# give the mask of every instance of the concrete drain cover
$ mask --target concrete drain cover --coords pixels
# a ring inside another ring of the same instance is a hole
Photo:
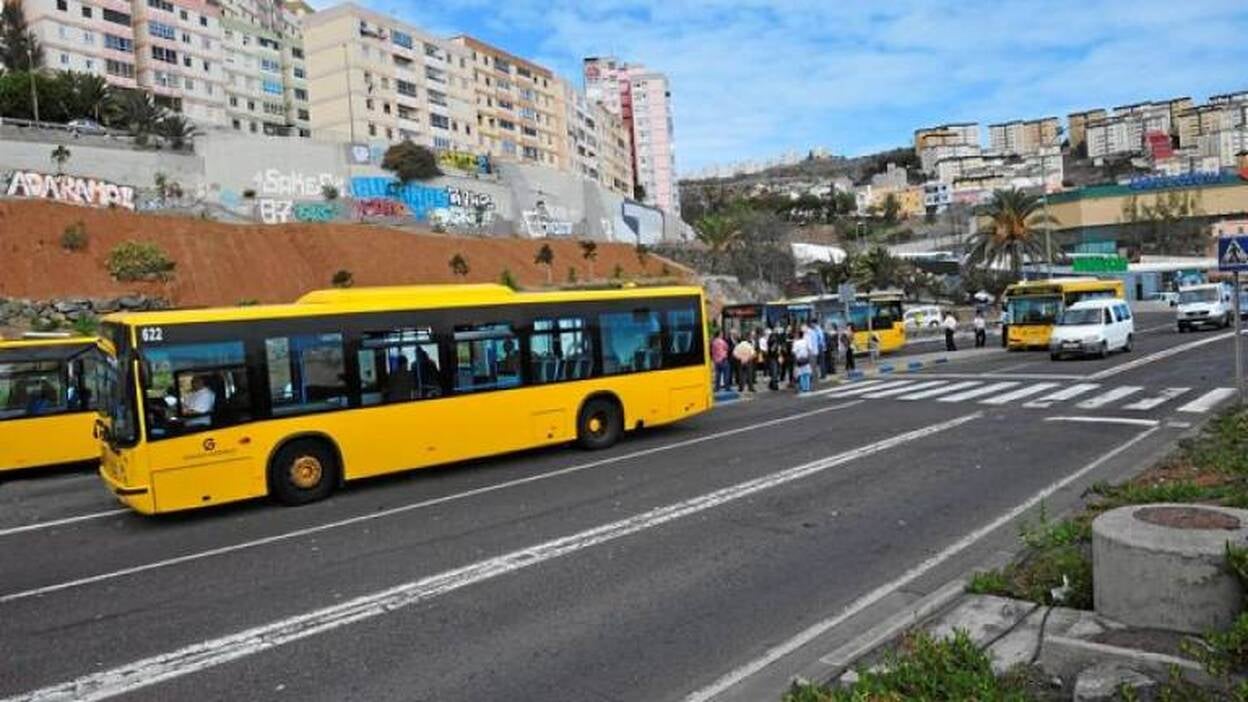
[[[1195,507],[1151,507],[1137,510],[1134,514],[1135,518],[1146,523],[1177,529],[1198,530],[1235,530],[1241,528],[1241,521],[1233,516],[1217,511]]]

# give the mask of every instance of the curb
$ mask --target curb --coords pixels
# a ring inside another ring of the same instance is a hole
[[[865,379],[872,376],[899,373],[910,373],[920,371],[926,367],[949,363],[950,359],[946,356],[927,361],[909,361],[902,369],[892,364],[881,364],[872,372],[856,370],[849,372],[844,379],[851,382]]]

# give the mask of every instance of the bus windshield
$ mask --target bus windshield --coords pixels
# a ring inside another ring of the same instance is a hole
[[[1052,324],[1057,318],[1061,310],[1061,297],[1057,295],[1045,296],[1014,297],[1009,300],[1009,311],[1011,324]]]
[[[106,437],[111,445],[130,446],[137,442],[138,438],[131,379],[125,363],[109,355],[100,366],[103,371],[101,384],[102,402],[99,407],[100,414],[108,420],[108,429]]]
[[[895,323],[901,321],[903,316],[902,305],[900,301],[872,302],[870,306],[871,314],[871,330],[891,329]],[[855,303],[850,310],[850,321],[858,332],[868,329],[868,305],[864,303]]]

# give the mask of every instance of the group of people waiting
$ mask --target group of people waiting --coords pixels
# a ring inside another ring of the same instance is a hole
[[[843,326],[831,321],[825,328],[814,320],[801,323],[782,322],[777,326],[765,329],[759,328],[736,334],[721,330],[711,342],[711,356],[714,366],[716,391],[730,389],[735,385],[739,392],[755,392],[759,373],[766,374],[769,389],[794,388],[801,392],[810,392],[815,378],[823,378],[836,373],[837,357],[843,357],[846,371],[854,370],[854,327],[848,323]],[[878,340],[871,338],[872,351],[878,351]]]

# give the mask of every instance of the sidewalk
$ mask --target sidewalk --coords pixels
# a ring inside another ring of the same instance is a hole
[[[822,379],[816,379],[812,387],[826,389],[835,385],[884,375],[909,373],[944,365],[1000,353],[1008,352],[999,346],[990,346],[982,349],[966,348],[954,352],[940,351],[893,358],[882,357],[877,365],[872,365],[868,357],[860,357],[856,360],[857,369],[847,374],[844,372],[843,359],[838,359],[838,374]],[[745,399],[752,393],[739,393],[734,389],[717,391],[713,400],[716,405],[738,401]],[[768,390],[764,378],[760,373],[759,380],[759,389],[755,395],[762,395],[772,392]]]

